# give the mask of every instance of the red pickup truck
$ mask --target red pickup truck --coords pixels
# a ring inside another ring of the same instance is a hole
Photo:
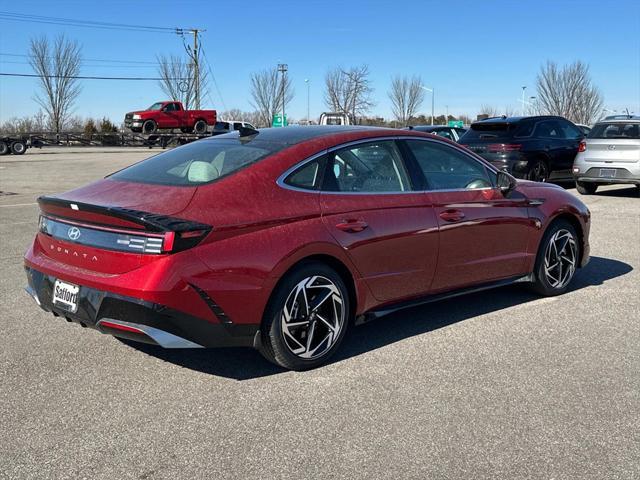
[[[184,133],[189,133],[194,132],[200,134],[206,133],[208,126],[213,126],[216,122],[216,110],[185,110],[181,102],[175,101],[164,101],[155,103],[146,110],[130,112],[125,115],[125,127],[134,132],[141,132],[145,134],[151,134],[160,129],[179,129]]]

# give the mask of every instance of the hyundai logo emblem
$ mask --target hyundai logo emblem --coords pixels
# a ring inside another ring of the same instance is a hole
[[[608,148],[610,150],[614,150],[616,149],[616,145],[609,145]]]
[[[81,231],[76,227],[72,227],[68,230],[67,234],[69,238],[70,239],[75,241],[76,240],[81,236]]]

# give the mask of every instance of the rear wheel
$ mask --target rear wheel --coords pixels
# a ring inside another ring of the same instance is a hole
[[[576,181],[576,188],[579,193],[585,195],[591,195],[595,193],[598,187],[597,183],[586,182],[582,182]]]
[[[142,132],[145,134],[152,134],[156,132],[157,130],[157,123],[153,120],[147,120],[143,123],[142,128]]]
[[[0,155],[5,155],[9,153],[10,153],[10,151],[9,147],[6,142],[2,141],[0,141]]]
[[[557,220],[547,229],[540,244],[534,271],[535,280],[532,286],[537,293],[546,296],[555,296],[565,292],[574,276],[578,265],[580,250],[578,236],[574,227],[568,222],[564,220]]]
[[[27,148],[25,143],[21,141],[16,141],[11,144],[11,150],[14,155],[21,155],[25,153]]]
[[[538,182],[544,182],[548,181],[549,175],[549,168],[544,160],[534,160],[531,164],[528,170],[526,175],[526,179]]]
[[[345,335],[349,323],[350,301],[348,291],[343,280],[333,269],[322,263],[311,263],[301,265],[286,276],[273,293],[263,320],[260,352],[270,361],[290,370],[305,370],[314,368],[326,362],[337,350]]]
[[[206,133],[207,128],[207,124],[205,120],[200,119],[195,122],[193,129],[197,134],[202,134]]]

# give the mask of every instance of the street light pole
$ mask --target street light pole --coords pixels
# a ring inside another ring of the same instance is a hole
[[[307,86],[307,125],[310,125],[310,83],[309,79],[305,79],[305,82]]]
[[[286,126],[285,125],[285,79],[286,73],[288,69],[288,64],[278,64],[278,71],[282,73],[281,87],[282,113],[282,127]]]
[[[525,99],[525,91],[527,87],[523,85],[522,88],[522,115],[525,116],[526,114],[525,110],[526,106]]]

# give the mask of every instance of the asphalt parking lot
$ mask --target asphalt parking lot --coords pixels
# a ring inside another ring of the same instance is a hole
[[[37,220],[36,196],[68,190],[157,152],[145,149],[59,149],[29,150],[26,155],[0,158],[0,478],[138,478],[457,478],[640,479],[640,201],[631,187],[605,187],[594,196],[582,197],[592,211],[591,263],[578,273],[570,292],[561,297],[541,299],[518,287],[509,287],[408,310],[352,330],[334,362],[308,373],[285,372],[265,362],[258,353],[248,349],[172,351],[120,341],[60,320],[40,310],[25,293],[22,256],[35,232]]]

